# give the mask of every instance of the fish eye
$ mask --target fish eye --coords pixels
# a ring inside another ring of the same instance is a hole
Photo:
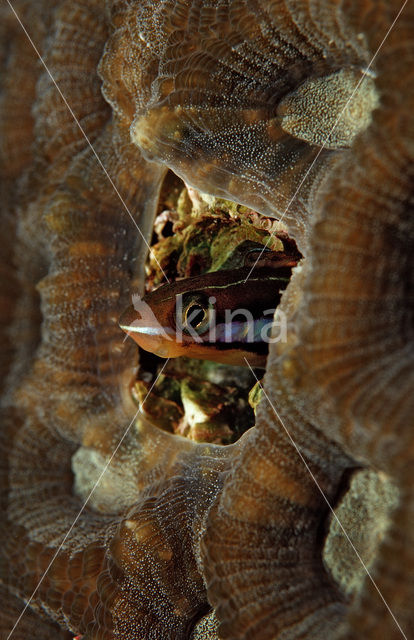
[[[198,304],[190,304],[187,308],[185,312],[185,323],[187,326],[191,326],[195,329],[201,325],[205,318],[207,314],[206,310]]]
[[[191,297],[189,300],[183,300],[181,324],[183,331],[189,334],[196,332],[197,334],[201,334],[207,330],[210,322],[209,305],[208,301],[203,299],[201,296]]]

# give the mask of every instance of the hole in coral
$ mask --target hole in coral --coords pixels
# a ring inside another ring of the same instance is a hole
[[[173,298],[173,290],[166,289],[182,282],[183,293],[180,319],[184,319],[183,332],[187,338],[201,336],[208,351],[191,357],[172,357],[159,376],[165,360],[148,349],[148,331],[145,337],[145,350],[140,347],[140,367],[133,389],[133,398],[140,404],[151,390],[143,408],[147,418],[161,429],[198,441],[222,444],[233,443],[255,423],[255,410],[260,399],[260,390],[255,383],[255,378],[248,367],[239,365],[243,358],[226,354],[239,350],[247,354],[249,361],[264,367],[268,345],[265,339],[257,338],[264,307],[272,311],[269,322],[273,321],[273,313],[288,282],[293,268],[302,256],[282,225],[239,204],[212,197],[187,186],[170,171],[162,186],[153,233],[152,250],[146,265],[146,301],[163,329],[178,314],[166,313],[165,301]],[[231,321],[231,326],[220,324],[225,304],[241,317]],[[239,304],[252,314],[245,320],[232,298],[233,291],[242,297]],[[214,314],[214,341],[210,337],[211,321],[210,312]],[[164,283],[163,296],[151,297]],[[186,287],[194,286],[196,277],[198,289],[186,291]],[[263,374],[263,367],[256,370],[259,380]],[[164,272],[172,284],[165,285]],[[249,274],[250,284],[242,283]],[[253,338],[247,333],[252,326]],[[277,287],[273,275],[278,274]],[[195,353],[188,349],[186,356]],[[199,304],[203,298],[209,303]],[[215,283],[216,274],[220,281]]]

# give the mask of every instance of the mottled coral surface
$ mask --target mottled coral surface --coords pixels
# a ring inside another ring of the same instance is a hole
[[[400,639],[414,637],[413,330],[414,4],[391,0],[53,0],[16,0],[11,2],[49,71],[42,64],[8,3],[1,4],[1,87],[0,100],[2,244],[1,279],[2,490],[0,624],[1,638],[70,638],[78,634],[85,640],[237,639],[242,640]],[[230,446],[199,443],[159,429],[143,415],[137,416],[131,390],[138,364],[138,352],[117,326],[132,291],[143,290],[144,266],[162,182],[169,168],[198,191],[242,204],[263,215],[280,219],[304,256],[280,302],[289,322],[287,342],[271,345],[255,426]],[[335,506],[371,574],[355,569],[329,507]],[[354,470],[366,467],[376,480],[352,484]],[[385,482],[389,510],[369,495]],[[374,535],[363,530],[367,523],[380,523]]]

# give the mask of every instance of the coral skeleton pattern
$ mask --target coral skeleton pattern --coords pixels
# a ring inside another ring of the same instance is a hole
[[[1,262],[1,437],[0,628],[2,637],[23,640],[36,634],[46,638],[97,640],[245,640],[396,639],[414,637],[413,597],[414,531],[413,523],[414,233],[412,212],[414,152],[414,3],[322,0],[18,0],[2,4],[0,115],[3,247]],[[170,170],[196,191],[241,204],[263,217],[281,219],[304,257],[284,290],[278,310],[287,323],[286,339],[271,343],[254,425],[232,445],[199,443],[156,428],[136,406],[129,390],[139,365],[137,349],[117,325],[121,314],[141,286],[161,189]]]

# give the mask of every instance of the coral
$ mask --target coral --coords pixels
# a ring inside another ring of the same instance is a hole
[[[6,3],[1,7],[1,94],[0,107],[3,243],[1,263],[2,489],[0,628],[5,638],[28,601],[29,605],[11,637],[70,638],[70,632],[86,640],[212,638],[226,640],[394,639],[414,636],[413,531],[413,255],[412,191],[414,162],[413,5],[408,2],[390,31],[401,7],[398,1],[256,0],[14,0],[13,5],[90,142],[84,136]],[[137,412],[131,391],[139,364],[137,350],[124,337],[117,322],[133,291],[143,291],[145,262],[162,184],[170,169],[187,183],[192,199],[199,192],[244,206],[257,222],[260,215],[279,220],[303,256],[280,302],[289,321],[287,342],[271,345],[261,394],[255,392],[256,424],[231,445],[200,443],[163,430],[149,422],[150,411]],[[337,507],[368,560],[374,582],[351,569],[327,502]],[[366,508],[351,478],[363,468],[393,486],[389,512],[368,495]],[[370,517],[355,524],[346,504],[358,504]],[[331,129],[348,97],[351,101],[337,130]],[[373,536],[369,522],[379,523]]]
[[[343,591],[351,595],[357,595],[360,590],[366,575],[365,566],[369,571],[375,563],[375,556],[379,545],[384,538],[390,523],[392,511],[398,504],[399,499],[398,492],[386,475],[367,469],[356,471],[352,476],[349,488],[336,508],[337,519],[332,516],[323,551],[324,562]],[[357,548],[359,557],[355,552]]]

